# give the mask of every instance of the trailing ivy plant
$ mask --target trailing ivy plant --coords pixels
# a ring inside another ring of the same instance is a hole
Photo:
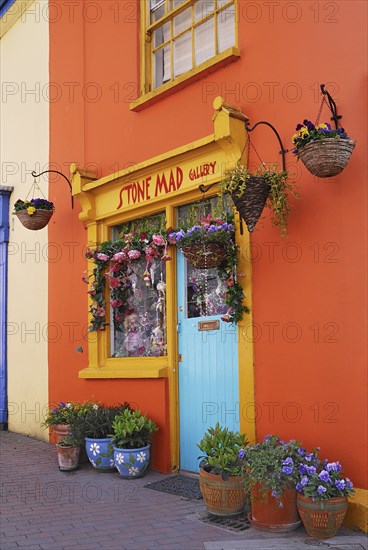
[[[226,193],[235,194],[238,198],[243,195],[247,186],[247,183],[251,177],[262,177],[268,183],[270,190],[266,205],[271,210],[271,221],[273,225],[280,228],[281,235],[285,236],[287,232],[288,219],[290,212],[290,195],[299,200],[300,198],[296,190],[294,183],[289,181],[289,174],[285,171],[278,172],[268,167],[263,163],[254,173],[250,173],[246,167],[238,162],[233,170],[228,171],[220,184],[221,193]]]

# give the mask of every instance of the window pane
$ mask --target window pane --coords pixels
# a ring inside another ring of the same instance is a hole
[[[129,266],[125,274],[125,284],[128,288],[127,295],[127,303],[131,313],[115,321],[115,327],[113,333],[111,355],[113,357],[160,356],[166,355],[166,282],[165,263],[160,261],[153,261],[149,268],[151,279],[151,286],[146,286],[143,275],[146,269],[146,260],[137,260]],[[111,326],[114,326],[114,319],[111,319]]]
[[[219,272],[217,268],[205,269],[197,269],[193,267],[191,263],[187,259],[187,306],[186,310],[188,318],[201,317],[205,317],[215,315],[225,314],[228,308],[223,297],[226,290],[226,284],[219,276]]]
[[[185,1],[186,0],[172,0],[172,9],[176,8],[177,7]]]
[[[156,88],[160,86],[171,78],[170,53],[170,46],[168,45],[158,51],[154,55],[154,87]]]
[[[164,8],[164,1],[160,0],[151,0],[150,11],[150,24],[151,24],[163,17],[165,13]]]
[[[191,31],[184,34],[176,40],[174,42],[174,76],[179,75],[191,69],[192,67],[192,47],[191,38],[192,34]]]
[[[195,28],[195,64],[198,65],[209,59],[215,55],[215,47],[214,24],[214,18],[209,19],[209,20]]]
[[[111,357],[160,356],[167,354],[166,335],[166,264],[158,259],[154,259],[148,262],[145,257],[126,264],[121,264],[119,271],[114,273],[114,277],[118,278],[120,283],[118,289],[124,291],[124,312],[120,311],[119,306],[112,311],[110,323],[111,329]],[[165,227],[165,215],[161,213],[147,218],[136,220],[114,227],[112,232],[113,240],[117,240],[125,234],[134,232],[139,235],[148,231],[158,232]],[[144,279],[146,269],[149,273],[149,282]],[[111,290],[111,295],[115,291]]]
[[[222,52],[231,47],[235,45],[235,7],[236,6],[232,5],[227,8],[218,14],[218,51]]]
[[[191,8],[189,8],[174,18],[174,35],[176,35],[183,31],[191,26],[192,19],[191,18]]]
[[[153,34],[154,46],[155,48],[159,46],[170,39],[170,23],[166,23],[166,24],[156,30]]]
[[[195,22],[197,22],[203,19],[208,15],[212,13],[213,13],[214,7],[214,0],[199,0],[195,5]]]

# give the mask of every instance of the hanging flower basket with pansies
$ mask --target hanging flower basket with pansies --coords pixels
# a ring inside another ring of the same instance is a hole
[[[213,220],[210,214],[209,216],[200,218],[199,224],[191,226],[187,229],[180,229],[170,234],[171,237],[187,259],[192,263],[195,268],[202,269],[208,269],[220,266],[225,261],[227,254],[227,247],[234,234],[234,227],[232,224],[225,222],[220,219]]]
[[[31,230],[38,230],[44,228],[49,222],[55,210],[53,203],[45,199],[39,198],[34,198],[29,201],[18,199],[14,205],[14,209],[13,214],[16,215],[24,227]]]
[[[321,178],[332,177],[340,173],[346,167],[356,143],[350,139],[343,128],[332,129],[331,125],[328,122],[315,125],[310,121],[305,119],[302,124],[297,124],[296,129],[297,133],[291,138],[295,148],[293,152],[303,163],[311,174]]]

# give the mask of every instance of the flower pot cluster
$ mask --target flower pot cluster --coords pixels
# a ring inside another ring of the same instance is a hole
[[[343,521],[348,505],[348,496],[353,494],[353,486],[348,477],[344,476],[339,462],[322,461],[318,457],[318,449],[309,452],[303,448],[301,443],[294,440],[284,442],[276,435],[266,436],[263,441],[254,445],[247,444],[244,435],[230,431],[216,423],[215,428],[210,428],[198,446],[203,453],[200,465],[200,488],[208,511],[215,515],[244,515],[256,529],[272,532],[290,532],[303,523],[309,536],[321,539],[327,539],[335,536]],[[250,504],[250,512],[246,509]]]
[[[81,455],[84,450],[91,465],[99,472],[118,472],[124,479],[132,479],[144,476],[149,465],[151,436],[158,429],[153,420],[149,419],[138,410],[132,410],[128,403],[116,406],[104,406],[99,403],[68,403],[60,402],[57,407],[50,410],[44,422],[44,427],[51,427],[56,437],[56,445],[58,462],[60,471],[73,471],[78,468],[81,460]]]

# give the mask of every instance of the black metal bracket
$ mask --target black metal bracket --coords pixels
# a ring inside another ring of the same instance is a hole
[[[262,124],[263,124],[271,128],[275,134],[278,140],[281,149],[278,153],[282,155],[282,163],[283,171],[286,171],[286,164],[285,155],[288,151],[288,149],[285,149],[279,134],[274,126],[270,123],[266,121],[262,121],[258,122],[251,128],[249,126],[249,122],[248,119],[245,123],[245,126],[248,133],[252,132],[256,127]]]
[[[337,107],[335,102],[329,92],[325,89],[325,85],[321,84],[320,86],[321,92],[323,95],[327,96],[329,107],[331,111],[332,115],[331,119],[329,120],[333,120],[335,125],[336,131],[338,128],[338,122],[342,117],[342,115],[337,115]]]
[[[213,186],[217,185],[217,181],[216,183],[209,184],[208,186],[204,186],[203,184],[199,185],[198,190],[199,188],[200,192],[204,194],[205,193],[210,190]]]
[[[69,186],[71,195],[71,199],[72,209],[74,208],[74,199],[72,195],[72,186],[70,181],[62,172],[55,170],[46,170],[37,175],[34,170],[32,173],[31,171],[31,175],[35,178],[39,177],[44,174],[47,173],[55,173],[63,177],[67,182]]]

